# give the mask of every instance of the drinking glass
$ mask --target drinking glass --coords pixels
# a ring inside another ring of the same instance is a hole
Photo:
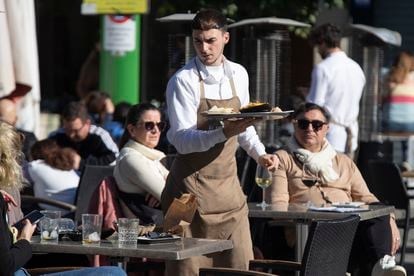
[[[82,241],[84,245],[100,244],[102,225],[102,215],[96,214],[82,214]]]
[[[137,246],[137,242],[139,231],[139,219],[135,218],[119,218],[118,221],[118,238],[119,246],[122,247],[135,247]]]
[[[260,207],[265,208],[270,205],[266,203],[265,196],[265,189],[272,183],[272,179],[271,174],[268,169],[260,165],[257,165],[255,177],[255,181],[257,185],[261,188],[262,188],[262,201],[259,205],[258,203],[257,206],[262,206]]]
[[[307,207],[313,207],[313,203],[311,200],[312,196],[311,195],[311,187],[317,184],[318,180],[318,177],[311,171],[310,166],[308,163],[304,163],[302,169],[302,181],[304,185],[308,187],[308,200],[306,204]]]
[[[39,222],[41,237],[41,242],[44,243],[57,243],[58,241],[59,225],[59,220],[61,215],[60,211],[47,210],[44,210],[40,211],[44,216]]]

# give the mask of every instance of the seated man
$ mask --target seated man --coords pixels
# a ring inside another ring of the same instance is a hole
[[[270,189],[272,204],[279,203],[310,203],[318,205],[335,202],[363,201],[368,204],[379,202],[377,198],[370,192],[358,169],[351,159],[341,153],[336,152],[326,139],[329,126],[330,115],[324,108],[312,103],[307,103],[300,106],[293,115],[294,134],[287,148],[276,152],[280,162],[278,168],[273,175],[273,184]],[[390,216],[386,216],[361,222],[358,228],[352,250],[348,269],[353,272],[358,268],[360,275],[369,275],[375,264],[385,255],[395,255],[400,245],[400,235],[395,222],[394,213]],[[402,267],[392,267],[393,273],[398,269],[401,274],[392,274],[393,275],[406,275]]]
[[[82,171],[85,165],[108,165],[113,162],[114,162],[118,153],[118,148],[107,131],[100,127],[92,125],[85,105],[80,102],[70,102],[63,110],[61,117],[63,127],[50,134],[49,138],[56,141],[61,148],[68,147],[74,149],[77,154],[74,169]]]

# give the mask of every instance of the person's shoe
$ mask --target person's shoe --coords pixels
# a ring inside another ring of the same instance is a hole
[[[393,256],[391,256],[385,255],[384,258],[380,259],[375,265],[372,270],[371,276],[407,276],[407,274],[405,268],[401,266],[397,265],[395,265],[395,260]]]

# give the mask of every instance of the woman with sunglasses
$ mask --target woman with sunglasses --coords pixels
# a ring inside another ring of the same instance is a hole
[[[161,133],[164,129],[166,125],[161,119],[161,112],[154,105],[147,103],[141,103],[131,107],[128,113],[125,124],[125,130],[119,145],[120,153],[116,161],[114,176],[122,199],[133,213],[145,224],[150,224],[154,223],[158,225],[162,223],[163,216],[162,211],[158,209],[161,193],[164,188],[166,179],[169,172],[160,161],[166,157],[164,153],[155,149],[159,142]]]
[[[329,127],[330,114],[323,108],[313,103],[305,103],[297,109],[293,115],[294,134],[287,148],[275,152],[280,161],[278,168],[273,175],[273,185],[271,185],[271,204],[304,203],[319,206],[336,202],[346,202],[359,201],[369,204],[378,203],[378,199],[371,193],[354,162],[346,155],[335,151],[326,138]],[[400,245],[400,235],[395,222],[395,215],[391,215],[360,222],[355,239],[350,259],[350,270],[359,269],[359,275],[371,275],[372,267],[385,255],[395,255]],[[396,273],[388,275],[405,275]]]

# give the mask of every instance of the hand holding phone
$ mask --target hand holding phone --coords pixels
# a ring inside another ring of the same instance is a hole
[[[38,210],[34,210],[29,213],[20,220],[13,225],[13,227],[17,228],[19,231],[20,232],[24,225],[24,220],[27,219],[33,224],[37,223],[44,215],[39,211]]]

